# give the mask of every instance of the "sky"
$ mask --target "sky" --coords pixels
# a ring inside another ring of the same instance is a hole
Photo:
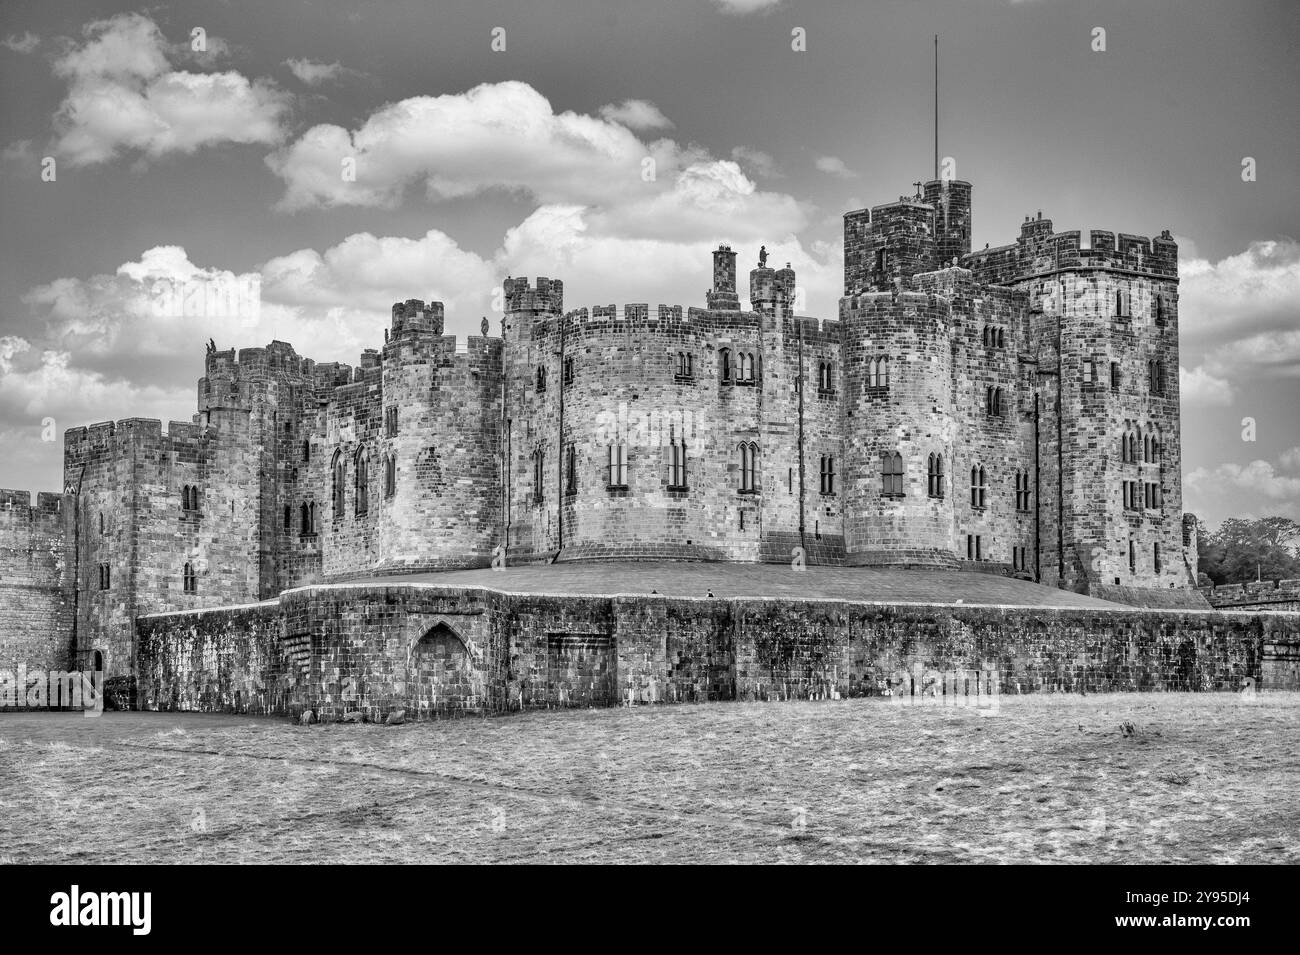
[[[842,213],[897,198],[933,175],[933,34],[940,34],[939,150],[974,187],[973,245],[1013,242],[1023,217],[1041,212],[1061,230],[1096,228],[1151,236],[1169,228],[1179,241],[1185,508],[1213,526],[1226,517],[1300,516],[1300,10],[1294,0],[659,0],[654,4],[604,0],[164,3],[139,8],[107,3],[6,0],[0,10],[0,440],[0,486],[59,490],[64,429],[129,416],[189,421],[207,339],[226,349],[284,340],[312,359],[356,363],[362,349],[380,346],[392,302],[413,298],[446,302],[448,332],[475,335],[506,275],[563,278],[567,307],[615,303],[703,305],[715,245],[736,247],[742,276],[765,244],[774,264],[793,263],[809,315],[835,317],[842,279]]]

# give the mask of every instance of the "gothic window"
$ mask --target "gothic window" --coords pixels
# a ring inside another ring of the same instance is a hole
[[[1015,473],[1015,499],[1017,511],[1026,512],[1030,511],[1030,476],[1028,471],[1018,470]]]
[[[544,392],[546,389],[546,370],[544,366],[539,365],[536,370],[536,392]]]
[[[867,386],[873,388],[889,388],[889,356],[879,356],[867,359]]]
[[[384,491],[385,497],[394,497],[396,488],[396,461],[395,456],[390,454],[385,457],[384,462]]]
[[[1120,367],[1118,362],[1110,362],[1110,386],[1112,391],[1119,391],[1121,386],[1121,376]]]
[[[986,390],[986,412],[989,417],[999,417],[1003,416],[1004,407],[1003,402],[1003,389],[999,387],[988,386]]]
[[[564,362],[563,371],[563,383],[566,387],[572,385],[574,380],[575,368],[574,358],[570,357],[566,357]]]
[[[974,466],[971,470],[970,502],[973,508],[984,508],[986,504],[987,480],[986,472],[983,466]]]
[[[677,357],[676,370],[675,374],[678,379],[689,379],[693,377],[693,357],[690,353],[682,352],[678,352]]]
[[[739,446],[740,460],[740,491],[744,493],[756,493],[759,489],[758,452],[758,447],[755,442],[743,443]]]
[[[999,327],[996,331],[996,347],[1001,348],[1005,347],[1004,344],[1004,338],[1005,330]]]
[[[628,472],[627,461],[627,445],[623,442],[614,442],[608,446],[608,486],[612,488],[626,488]]]
[[[398,410],[396,405],[385,409],[385,430],[386,436],[390,437],[395,436],[398,432]]]
[[[943,459],[942,454],[932,453],[928,456],[927,469],[927,492],[929,497],[939,499],[944,498]]]
[[[356,454],[354,464],[355,469],[354,480],[354,515],[358,517],[364,516],[368,511],[368,455],[363,447]]]
[[[904,497],[904,468],[901,453],[897,452],[884,452],[881,456],[882,494],[886,497]]]
[[[737,381],[742,382],[753,382],[755,379],[755,362],[754,355],[749,352],[739,352],[737,355],[738,372]]]
[[[732,362],[730,349],[726,348],[719,349],[719,360],[720,378],[723,383],[731,383],[732,379]]]
[[[687,483],[686,444],[684,438],[671,441],[670,448],[670,460],[669,483],[670,489],[686,489]]]
[[[197,592],[197,578],[192,563],[186,562],[183,569],[183,592],[192,594]]]
[[[821,458],[821,467],[820,471],[821,481],[821,494],[830,496],[835,494],[835,464],[833,456],[823,455]]]
[[[331,463],[332,481],[331,493],[334,518],[338,519],[343,517],[345,508],[344,502],[345,498],[345,463],[341,450],[336,449]]]
[[[833,368],[831,362],[819,362],[819,390],[824,393],[829,393],[833,391]]]

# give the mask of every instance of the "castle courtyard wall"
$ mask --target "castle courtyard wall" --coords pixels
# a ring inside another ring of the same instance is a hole
[[[510,594],[479,588],[385,582],[300,588],[259,606],[145,616],[138,623],[142,708],[254,712],[295,716],[308,708],[327,721],[355,711],[374,721],[402,708],[410,720],[535,708],[677,702],[941,695],[1148,691],[1236,691],[1250,677],[1267,689],[1299,689],[1300,621],[1294,614],[1126,609],[1058,609],[749,598],[729,599]]]

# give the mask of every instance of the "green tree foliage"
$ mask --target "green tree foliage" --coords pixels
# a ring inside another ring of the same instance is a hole
[[[1217,584],[1246,582],[1258,579],[1300,578],[1300,523],[1288,518],[1274,516],[1251,521],[1234,518],[1225,520],[1215,532],[1208,532],[1202,525],[1199,531],[1199,570]]]

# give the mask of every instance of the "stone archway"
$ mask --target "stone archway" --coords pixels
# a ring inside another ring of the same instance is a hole
[[[466,642],[457,631],[444,621],[439,621],[425,631],[412,647],[408,672],[409,707],[416,716],[456,715],[480,710],[487,705],[483,676]]]

